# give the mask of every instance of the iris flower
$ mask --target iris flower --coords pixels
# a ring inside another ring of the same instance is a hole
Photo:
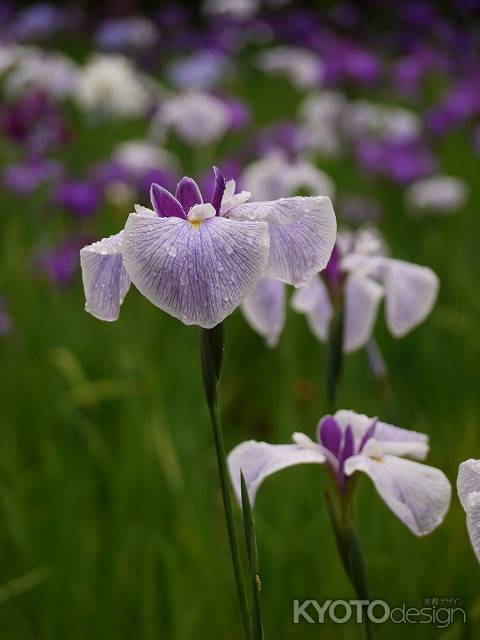
[[[462,506],[466,512],[467,520],[467,526],[471,542],[476,555],[480,562],[480,460],[470,459],[460,464],[457,482],[457,490]]]
[[[188,325],[195,324],[207,329],[216,326],[239,305],[264,274],[295,285],[301,284],[326,266],[335,241],[336,221],[330,200],[325,197],[291,197],[268,202],[246,203],[250,196],[248,192],[235,193],[235,181],[226,182],[216,169],[216,183],[211,202],[205,202],[197,185],[191,178],[184,177],[178,184],[175,196],[157,184],[151,186],[152,209],[137,205],[128,218],[123,231],[81,249],[81,259],[87,311],[101,320],[116,320],[131,281],[150,302]]]
[[[354,234],[348,233],[339,234],[336,245],[326,270],[295,291],[291,302],[293,309],[306,315],[310,329],[321,342],[327,339],[329,327],[334,311],[332,299],[339,291],[343,292],[345,311],[344,339],[343,346],[345,352],[352,352],[367,345],[372,335],[380,303],[384,298],[387,328],[394,337],[402,337],[423,321],[431,311],[437,296],[439,284],[436,274],[429,268],[389,257],[379,235],[370,230],[363,230]],[[244,314],[252,328],[265,337],[270,346],[275,345],[283,328],[285,313],[285,288],[283,284],[270,278],[262,280],[246,300],[243,306]]]
[[[378,493],[393,513],[417,536],[427,535],[442,522],[450,502],[451,488],[448,480],[441,470],[404,458],[406,456],[421,460],[425,458],[429,449],[427,436],[421,433],[400,428],[348,410],[339,410],[332,416],[326,416],[318,423],[316,443],[303,433],[293,433],[293,444],[275,445],[253,440],[241,443],[228,455],[229,469],[237,500],[241,501],[240,470],[244,475],[252,504],[261,484],[267,477],[280,470],[294,465],[308,463],[325,464],[332,475],[340,495],[349,493],[356,471],[364,472],[373,482]]]

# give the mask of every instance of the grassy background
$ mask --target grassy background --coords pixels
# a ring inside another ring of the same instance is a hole
[[[158,639],[241,638],[207,411],[202,393],[198,351],[198,332],[159,312],[132,289],[115,324],[101,323],[84,313],[80,275],[70,288],[58,292],[40,278],[31,266],[35,247],[76,224],[49,210],[44,195],[21,199],[0,194],[0,290],[8,297],[16,330],[0,341],[0,637],[4,640]],[[395,256],[431,266],[441,276],[441,293],[434,312],[422,326],[399,342],[390,337],[380,321],[375,332],[390,370],[390,398],[386,398],[369,375],[363,352],[347,357],[338,404],[429,433],[431,441],[430,463],[443,469],[454,484],[460,461],[480,455],[478,428],[478,383],[480,294],[478,253],[480,189],[477,158],[471,150],[468,132],[459,131],[444,141],[439,151],[445,171],[466,177],[472,193],[466,210],[447,219],[413,220],[404,212],[401,190],[381,181],[368,181],[347,161],[324,164],[342,193],[356,190],[379,199],[385,211],[380,226]],[[292,599],[354,598],[338,558],[322,494],[328,478],[320,469],[306,466],[288,470],[264,484],[257,503],[257,529],[264,586],[263,597],[267,638],[278,640],[327,637],[348,638],[361,637],[355,624],[326,627],[292,624]],[[326,408],[323,387],[324,348],[310,335],[303,317],[290,313],[279,347],[270,352],[237,312],[227,321],[227,348],[221,392],[226,448],[250,437],[285,443],[295,429],[311,434]],[[355,503],[359,531],[364,543],[373,597],[420,607],[425,597],[462,597],[470,623],[444,632],[425,625],[408,625],[410,638],[476,638],[480,629],[479,570],[467,537],[463,514],[455,494],[445,524],[427,538],[417,540],[385,507],[366,478],[361,478]],[[291,116],[299,97],[285,84],[262,79],[251,71],[238,76],[235,93],[249,97],[257,124]],[[79,169],[106,155],[117,142],[143,132],[142,124],[93,126],[78,120],[74,145],[65,151],[65,161]],[[117,231],[128,212],[105,208],[90,226],[94,237]],[[212,159],[173,145],[188,174]],[[404,638],[405,626],[384,625],[377,630],[378,638]]]

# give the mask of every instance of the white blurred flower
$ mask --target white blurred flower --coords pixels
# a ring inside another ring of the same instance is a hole
[[[373,136],[388,140],[405,142],[416,139],[421,131],[421,121],[417,114],[405,108],[376,104],[363,100],[359,100],[349,104],[345,114],[344,124],[346,133],[355,138],[366,136]]]
[[[110,116],[125,117],[133,117],[140,116],[146,112],[151,103],[151,93],[146,79],[140,74],[126,57],[119,55],[102,54],[94,56],[81,71],[76,90],[75,97],[78,104],[84,110]]]
[[[417,213],[434,213],[445,214],[452,213],[463,207],[468,195],[468,191],[466,183],[461,179],[456,177],[443,175],[437,175],[432,177],[419,180],[412,184],[407,190],[405,196],[407,207]]]
[[[133,140],[120,144],[114,152],[112,159],[130,171],[135,174],[140,174],[151,170],[171,168],[175,166],[175,159],[165,150],[151,143],[140,140]]]
[[[213,143],[222,137],[230,127],[231,121],[230,112],[227,104],[220,99],[207,93],[193,91],[177,95],[164,101],[154,120],[153,127],[153,133],[158,136],[163,137],[170,128],[186,143],[192,146],[206,146]]]
[[[280,46],[263,51],[258,57],[257,64],[260,69],[266,72],[274,74],[283,75],[296,87],[300,89],[307,89],[320,86],[323,73],[323,65],[321,60],[318,55],[309,49],[290,46]]]
[[[241,19],[253,17],[257,12],[259,7],[259,0],[204,0],[203,5],[203,10],[206,14],[219,15],[227,15]]]
[[[303,132],[306,146],[313,151],[328,156],[337,156],[341,148],[341,126],[346,107],[346,100],[342,93],[331,91],[323,91],[311,95],[302,103],[299,114],[300,126]]]
[[[335,185],[330,177],[307,160],[301,159],[291,160],[280,150],[273,150],[263,158],[248,165],[242,174],[241,183],[244,188],[251,192],[255,201],[264,201],[297,194],[298,192],[303,191],[311,195],[321,195],[333,198],[335,190]]]
[[[60,99],[68,97],[74,92],[79,73],[77,65],[69,58],[59,53],[49,53],[33,48],[18,48],[14,53],[15,58],[12,69],[6,78],[4,86],[6,94],[12,96],[18,96],[33,88],[40,89],[53,98]]]

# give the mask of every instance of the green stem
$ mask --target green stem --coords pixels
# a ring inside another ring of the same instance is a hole
[[[212,329],[201,329],[201,338],[200,343],[202,371],[205,392],[211,420],[219,476],[232,561],[238,595],[246,637],[251,638],[249,609],[244,584],[234,518],[224,445],[218,405],[218,391],[225,340],[225,331],[223,322]]]
[[[350,513],[350,500],[351,494],[342,496],[340,500],[340,511],[339,513],[333,504],[329,494],[325,492],[330,515],[340,556],[346,573],[352,586],[355,591],[358,600],[369,601],[369,596],[364,556],[361,545],[360,540]],[[372,640],[372,630],[368,619],[364,614],[363,621],[363,627],[364,635],[366,640]]]
[[[337,392],[341,374],[343,362],[343,348],[344,318],[343,303],[341,299],[337,299],[334,305],[334,314],[329,326],[326,357],[326,395],[328,411],[333,413],[335,409]]]

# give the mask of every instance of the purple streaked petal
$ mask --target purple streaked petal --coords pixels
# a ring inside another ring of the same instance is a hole
[[[220,213],[221,205],[225,190],[226,186],[226,182],[224,177],[220,171],[217,167],[213,167],[214,172],[215,176],[215,185],[212,197],[211,203],[215,209],[218,216]]]
[[[296,290],[291,299],[291,305],[294,310],[305,314],[312,333],[321,341],[325,341],[328,335],[328,331],[333,312],[332,306],[326,285],[320,277],[314,276],[311,281]]]
[[[374,437],[380,444],[383,451],[387,453],[394,453],[397,455],[407,455],[420,459],[424,459],[428,452],[428,437],[422,433],[397,427],[387,423],[377,420],[376,424]],[[348,410],[340,410],[335,413],[335,418],[343,431],[350,425],[355,437],[355,441],[360,444],[364,436],[368,431],[372,424],[373,418]]]
[[[324,196],[312,197],[297,196],[273,201],[246,203],[233,208],[227,214],[229,218],[248,220],[264,220],[269,223],[270,251],[267,275],[297,286],[309,281],[313,275],[326,267],[334,245],[336,236],[336,220],[332,204],[329,198]]]
[[[378,419],[374,418],[370,426],[364,434],[361,439],[359,447],[359,452],[362,452],[366,444],[370,438],[374,437],[375,432],[377,424],[378,424]]]
[[[204,203],[199,187],[193,179],[189,177],[183,177],[177,185],[176,194],[176,198],[182,206],[186,215],[193,206]]]
[[[342,437],[342,432],[337,422],[333,416],[327,414],[320,422],[317,428],[317,439],[322,445],[334,454],[334,456],[338,458],[340,452],[340,448]]]
[[[176,217],[185,219],[185,212],[180,202],[167,190],[158,184],[155,183],[151,185],[150,191],[150,195],[153,208],[157,215],[161,217]]]
[[[380,459],[372,458],[362,454],[351,457],[345,462],[345,472],[348,476],[357,471],[363,471],[371,478],[379,494],[392,511],[415,535],[420,536],[428,534],[442,522],[450,504],[451,490],[450,484],[444,473],[437,469],[420,463],[389,455],[385,455]]]
[[[253,288],[264,272],[268,256],[269,239],[267,224],[259,222],[240,222],[218,217],[209,218],[202,222],[193,223],[177,217],[161,218],[140,209],[129,216],[125,229],[123,253],[125,266],[133,283],[150,302],[188,325],[194,324],[206,328],[211,328],[220,322],[237,307]]]
[[[101,240],[91,245],[84,247],[80,252],[83,282],[86,299],[85,310],[100,320],[113,321],[118,319],[121,304],[130,286],[130,279],[124,267],[122,257],[123,231],[117,234]]]
[[[285,283],[268,277],[263,277],[258,282],[256,286],[243,302],[241,309],[249,325],[258,333],[264,337],[269,347],[274,347],[278,342],[279,337],[283,329],[285,321]]]
[[[345,289],[345,318],[344,343],[343,348],[346,353],[350,353],[366,345],[371,338],[380,302],[384,294],[383,287],[370,278],[361,273],[351,273],[346,280]]]
[[[338,457],[339,464],[338,471],[338,479],[340,491],[343,491],[345,487],[345,463],[349,458],[353,456],[355,449],[355,442],[354,435],[352,429],[349,424],[344,431],[343,445],[340,453]]]
[[[257,491],[263,481],[269,476],[278,471],[294,465],[309,463],[323,464],[326,459],[319,447],[305,448],[296,444],[284,445],[274,445],[263,442],[258,442],[251,440],[240,444],[231,451],[228,457],[228,463],[231,480],[237,500],[241,503],[241,492],[240,471],[243,473],[248,490],[251,503],[254,504]]]
[[[386,312],[386,321],[389,329],[395,337],[403,336],[423,321],[430,313],[435,303],[438,294],[439,284],[438,277],[431,269],[400,260],[386,259],[383,266],[383,279],[385,290]]]

